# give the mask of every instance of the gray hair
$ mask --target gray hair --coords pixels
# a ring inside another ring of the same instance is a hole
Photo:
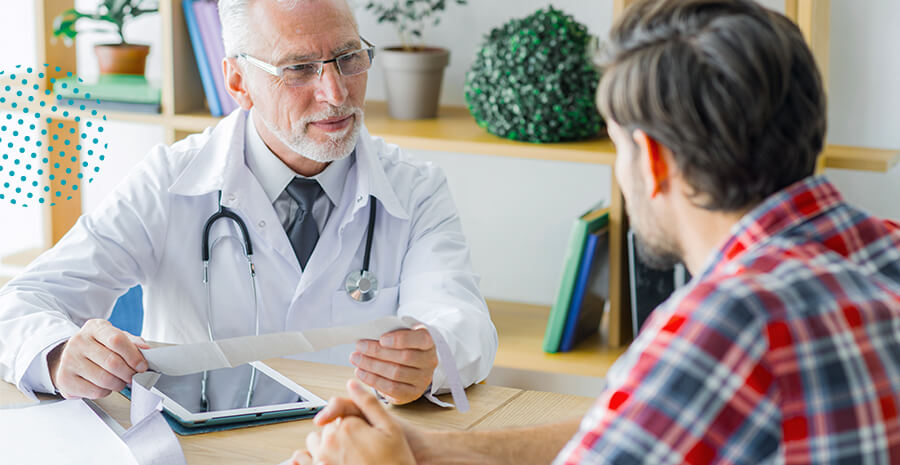
[[[233,57],[248,51],[252,35],[248,24],[249,8],[252,2],[258,0],[218,0],[219,15],[222,26],[223,39],[226,57]],[[266,1],[274,1],[280,4],[286,9],[294,9],[297,4],[307,0],[262,0]],[[358,30],[358,24],[355,17],[355,0],[344,0],[348,4],[354,25]]]

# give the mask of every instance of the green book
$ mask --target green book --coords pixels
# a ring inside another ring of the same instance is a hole
[[[141,104],[160,104],[160,89],[150,84],[144,76],[138,75],[106,74],[108,75],[101,75],[95,80],[79,82],[77,77],[71,77],[59,79],[54,83],[54,92],[65,99],[84,99],[132,103]]]
[[[548,353],[555,353],[559,351],[560,345],[573,295],[577,275],[588,235],[599,230],[608,224],[609,218],[609,207],[603,208],[596,207],[575,220],[569,237],[569,243],[564,263],[562,276],[555,300],[548,318],[543,344],[543,350]]]

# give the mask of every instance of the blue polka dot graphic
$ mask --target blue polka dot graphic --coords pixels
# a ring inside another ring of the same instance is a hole
[[[19,65],[12,69],[0,70],[0,201],[23,207],[58,204],[72,199],[85,183],[90,183],[100,171],[100,164],[106,159],[108,146],[104,139],[104,127],[108,118],[101,112],[84,105],[83,101],[91,101],[90,93],[83,93],[83,100],[65,99],[48,89],[41,89],[51,68],[49,64],[35,67]],[[75,81],[57,83],[62,87],[70,87]],[[61,71],[60,67],[51,67],[58,75]],[[51,86],[56,86],[57,80],[51,77]],[[73,77],[70,71],[66,76]]]

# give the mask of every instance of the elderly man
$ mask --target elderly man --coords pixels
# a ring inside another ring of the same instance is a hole
[[[464,385],[486,378],[497,348],[497,337],[470,265],[468,249],[444,175],[436,166],[414,160],[366,132],[362,109],[374,48],[361,37],[346,0],[223,0],[219,2],[227,57],[222,66],[228,90],[241,107],[214,127],[168,147],[155,148],[96,210],[80,219],[70,232],[0,292],[0,375],[24,391],[58,392],[67,397],[97,398],[124,387],[134,374],[148,368],[139,350],[145,342],[112,327],[105,321],[117,297],[138,283],[144,290],[143,338],[172,343],[184,343],[253,334],[355,324],[388,315],[412,316],[447,342]],[[434,340],[427,329],[420,327],[302,357],[326,363],[353,363],[358,378],[396,403],[406,403],[450,386],[438,363]],[[209,254],[208,271],[200,263]]]
[[[611,32],[611,56],[597,95],[618,152],[616,170],[644,256],[662,266],[683,260],[695,278],[653,313],[634,343],[609,372],[607,387],[584,420],[518,430],[468,433],[404,430],[359,384],[350,384],[351,398],[334,401],[316,420],[326,428],[307,437],[308,452],[295,453],[295,462],[329,465],[478,463],[504,464],[543,463],[571,464],[782,463],[793,464],[900,463],[900,226],[850,207],[824,177],[812,176],[827,128],[825,97],[818,70],[798,28],[782,15],[764,9],[751,0],[670,0],[639,2],[626,12]]]

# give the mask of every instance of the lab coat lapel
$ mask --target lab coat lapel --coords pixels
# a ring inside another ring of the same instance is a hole
[[[197,141],[196,154],[178,177],[168,188],[169,193],[187,196],[199,196],[222,190],[223,194],[235,176],[235,168],[244,164],[244,127],[247,114],[244,110],[237,109],[214,127],[204,132],[209,137],[204,140],[201,135],[178,143],[186,145],[185,149],[189,149],[191,144]]]
[[[266,249],[275,251],[299,276],[301,271],[289,242],[273,207],[262,188],[245,163],[245,128],[248,112],[238,109],[212,128],[206,143],[197,148],[198,152],[183,172],[168,189],[172,193],[189,196],[199,196],[213,193],[222,192],[222,205],[236,211],[248,226],[256,255]],[[213,204],[210,214],[216,209]]]

